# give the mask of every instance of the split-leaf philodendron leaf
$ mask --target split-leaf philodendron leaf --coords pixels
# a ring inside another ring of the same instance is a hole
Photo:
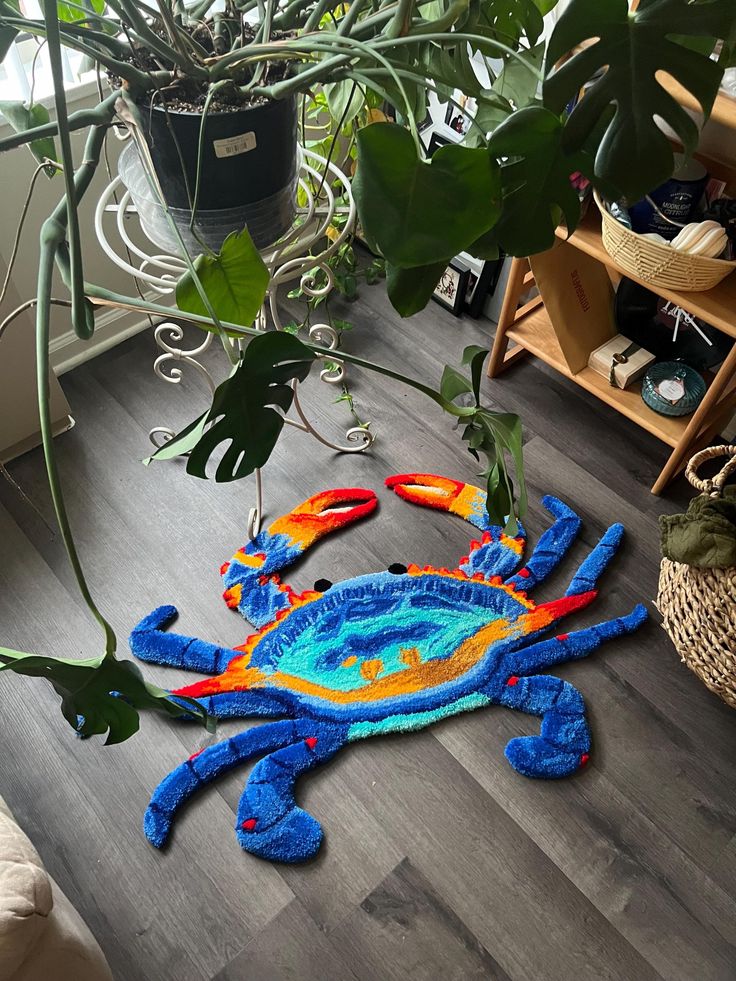
[[[194,260],[195,272],[214,312],[221,321],[243,326],[250,326],[257,316],[266,294],[269,281],[269,273],[246,228],[239,232],[233,232],[225,239],[219,254],[202,254]],[[195,284],[194,278],[188,270],[180,277],[176,287],[176,299],[179,309],[201,316],[210,316]]]
[[[524,35],[532,47],[541,36],[543,28],[543,14],[556,5],[557,0],[488,0],[471,12],[466,29],[472,32],[498,41],[509,47],[516,48]]]
[[[516,112],[497,128],[489,143],[490,149],[499,156],[513,158],[501,168],[504,197],[501,218],[490,234],[509,255],[524,256],[548,249],[553,245],[560,214],[564,216],[569,232],[575,231],[580,215],[579,196],[570,183],[570,175],[576,171],[589,169],[592,163],[583,152],[566,153],[562,145],[563,125],[557,116],[542,107],[532,106]]]
[[[307,377],[316,356],[293,334],[270,330],[250,342],[234,372],[215,391],[211,408],[153,454],[150,460],[165,460],[188,453],[187,473],[206,479],[206,468],[211,457],[222,444],[228,444],[216,467],[215,478],[217,482],[227,482],[247,476],[267,462],[284,425],[284,416],[291,406],[294,392],[290,382],[294,380],[302,381]]]
[[[106,744],[122,743],[139,729],[139,710],[154,709],[174,717],[189,716],[207,722],[208,718],[201,706],[192,699],[184,698],[175,700],[169,693],[145,681],[137,665],[132,662],[104,656],[82,660],[26,654],[0,647],[0,670],[8,670],[28,676],[44,678],[52,685],[61,699],[62,713],[69,724],[82,736],[107,735]]]
[[[500,211],[500,177],[497,162],[485,149],[473,149],[457,145],[446,145],[437,150],[430,161],[420,160],[412,136],[403,127],[390,123],[375,123],[358,132],[358,164],[353,186],[363,229],[369,242],[375,243],[390,264],[404,268],[412,268],[437,263],[455,255],[493,226]]]
[[[668,139],[653,118],[659,115],[674,129],[688,153],[696,149],[699,128],[674,98],[667,93],[656,76],[659,71],[671,75],[696,97],[707,116],[718,91],[722,70],[715,61],[675,41],[673,36],[727,38],[734,25],[735,0],[709,0],[700,3],[689,0],[641,0],[636,12],[630,12],[627,0],[572,0],[555,27],[547,51],[547,77],[543,90],[545,106],[558,115],[598,70],[606,68],[604,74],[594,82],[573,111],[565,127],[564,145],[569,151],[583,147],[610,104],[616,108],[600,143],[595,158],[595,176],[615,186],[627,198],[634,202],[667,179],[673,171],[673,149]],[[555,70],[551,67],[585,41],[590,43]]]
[[[389,264],[386,269],[387,292],[393,306],[402,317],[408,317],[419,312],[425,308],[452,256],[437,263],[405,269]]]

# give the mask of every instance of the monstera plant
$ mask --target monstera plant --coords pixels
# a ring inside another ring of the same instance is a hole
[[[347,132],[356,160],[354,191],[365,239],[386,261],[388,295],[404,317],[421,312],[449,259],[462,250],[480,258],[530,254],[551,247],[560,221],[572,232],[581,208],[569,175],[579,171],[607,195],[635,201],[672,174],[673,151],[655,116],[666,121],[690,153],[698,143],[698,127],[660,83],[670,75],[694,95],[708,117],[725,67],[733,63],[736,28],[735,0],[638,0],[570,0],[543,46],[543,20],[557,0],[147,0],[41,0],[42,19],[25,15],[21,0],[0,0],[0,56],[21,36],[30,35],[47,45],[54,83],[55,119],[39,104],[6,103],[1,110],[16,132],[0,142],[0,151],[27,145],[63,189],[58,205],[43,225],[36,304],[39,400],[46,462],[57,518],[82,594],[105,637],[103,654],[85,661],[63,660],[0,648],[7,669],[47,678],[61,695],[64,716],[81,734],[108,733],[108,743],[125,739],[137,728],[140,709],[204,714],[147,683],[136,667],[115,657],[115,635],[93,600],[72,538],[55,463],[48,406],[49,328],[54,264],[68,287],[71,322],[81,339],[94,333],[94,304],[106,303],[184,320],[220,335],[233,361],[232,373],[215,392],[211,408],[155,455],[188,454],[187,470],[203,478],[212,454],[230,441],[215,470],[218,481],[241,478],[266,461],[279,436],[292,395],[290,380],[305,378],[317,360],[334,354],[287,333],[254,331],[252,323],[269,284],[264,264],[248,231],[238,226],[217,248],[196,246],[197,209],[249,205],[275,193],[288,202],[296,157],[295,134],[303,100],[320,92],[335,120],[333,152]],[[78,208],[98,165],[107,131],[122,122],[133,132],[146,173],[188,267],[176,290],[176,309],[117,294],[85,280]],[[480,401],[483,349],[471,348],[463,356],[470,377],[448,365],[438,388],[341,351],[342,359],[391,376],[420,391],[458,420],[471,454],[484,458],[493,518],[512,526],[525,507],[519,418],[489,411]],[[418,133],[431,92],[447,102],[458,89],[478,104],[463,143],[442,147],[428,160]],[[63,46],[81,53],[111,90],[94,109],[68,113],[62,69]],[[212,178],[212,146],[236,165],[230,182]],[[250,198],[229,200],[220,193],[229,186],[255,188]],[[85,154],[75,161],[70,135],[86,130]],[[190,218],[188,229],[171,217],[184,196]],[[507,468],[508,454],[516,465],[518,493],[514,492]],[[226,117],[247,120],[233,133]]]

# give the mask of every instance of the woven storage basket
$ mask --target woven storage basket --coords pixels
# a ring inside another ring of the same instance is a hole
[[[663,618],[663,624],[684,663],[712,691],[732,707],[736,709],[736,567],[721,569],[700,569],[663,558],[661,562],[657,606]],[[730,473],[736,472],[736,445],[708,448],[695,455],[688,465],[686,473],[689,480],[701,492],[719,497]],[[714,480],[702,480],[697,477],[697,468],[707,460],[726,455],[731,458]]]
[[[596,191],[595,199],[602,216],[602,239],[604,247],[608,253],[622,269],[653,286],[672,290],[701,292],[709,290],[718,284],[736,268],[736,262],[690,255],[668,246],[661,245],[630,230],[611,215]]]

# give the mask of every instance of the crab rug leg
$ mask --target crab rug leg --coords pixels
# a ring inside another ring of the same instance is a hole
[[[512,678],[517,673],[524,673],[586,657],[606,641],[636,631],[649,617],[644,605],[639,604],[627,615],[567,634],[562,634],[536,643],[531,646],[512,653],[504,660],[504,667]]]
[[[321,844],[323,833],[319,822],[295,803],[294,792],[295,782],[302,774],[331,758],[347,742],[348,726],[304,720],[294,723],[294,743],[267,756],[256,764],[248,780],[240,801],[236,826],[236,833],[241,846],[247,851],[262,858],[292,863],[304,861],[315,855]]]
[[[256,726],[194,754],[166,777],[153,792],[150,803],[144,817],[144,832],[151,843],[160,849],[167,840],[176,812],[196,791],[232,768],[253,758],[283,747],[294,740],[294,722],[287,720]]]
[[[569,683],[547,674],[528,677],[510,678],[499,701],[504,706],[542,717],[540,735],[516,737],[507,744],[505,754],[512,767],[523,775],[530,777],[557,778],[571,774],[587,762],[590,749],[590,736],[582,694]]]
[[[289,585],[283,583],[277,573],[291,564],[320,538],[368,515],[374,511],[378,503],[375,492],[361,488],[348,488],[324,491],[311,497],[286,515],[279,518],[250,542],[236,552],[232,559],[220,568],[225,588],[223,596],[229,608],[236,609],[258,629],[273,620],[277,614],[289,608],[299,599]]]
[[[565,556],[578,534],[581,524],[579,516],[560,500],[552,496],[545,496],[542,501],[543,505],[557,520],[542,534],[525,566],[507,580],[505,584],[517,589],[530,590],[547,578],[554,571]],[[577,590],[582,593],[587,590]]]
[[[177,608],[169,604],[159,607],[139,622],[130,634],[129,645],[134,655],[145,662],[161,664],[211,674],[217,674],[225,670],[230,661],[240,653],[228,647],[219,646],[193,637],[167,632],[166,628],[178,615]]]
[[[154,792],[144,818],[144,831],[150,843],[161,848],[168,838],[176,812],[198,789],[234,767],[255,757],[267,754],[256,766],[251,774],[240,802],[236,832],[242,847],[252,853],[268,859],[289,862],[303,861],[315,854],[321,845],[322,831],[318,822],[295,803],[294,784],[300,775],[330,758],[346,743],[348,727],[307,720],[285,720],[257,726],[195,754],[166,777]]]

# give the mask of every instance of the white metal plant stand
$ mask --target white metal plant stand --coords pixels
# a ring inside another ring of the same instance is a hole
[[[307,297],[327,297],[334,287],[334,279],[328,261],[352,231],[356,212],[349,180],[336,165],[308,149],[300,148],[299,205],[292,229],[261,253],[270,275],[269,287],[254,326],[264,331],[270,322],[280,331],[283,327],[277,303],[278,286],[298,281]],[[129,222],[138,222],[138,213],[120,177],[116,177],[105,188],[98,201],[95,216],[95,230],[101,247],[115,264],[135,278],[141,288],[162,295],[172,294],[176,281],[187,268],[183,258],[142,249],[130,235]],[[154,360],[154,372],[165,382],[179,385],[184,375],[184,367],[191,367],[203,376],[213,393],[217,384],[210,371],[200,359],[213,343],[215,333],[205,333],[198,346],[183,348],[184,331],[178,323],[162,322],[155,328],[154,337],[161,352]],[[360,425],[347,429],[344,443],[337,443],[325,436],[307,416],[299,398],[298,383],[295,379],[293,403],[296,418],[286,417],[285,423],[311,435],[325,446],[339,452],[355,453],[365,451],[374,441],[374,435]],[[260,529],[263,515],[263,488],[261,471],[256,470],[256,501],[248,517],[248,537],[254,537]],[[331,351],[338,347],[338,334],[328,323],[314,323],[309,330],[310,340]],[[328,362],[319,374],[323,382],[333,385],[343,382],[345,368],[338,358],[324,355],[323,360]],[[157,448],[175,435],[172,429],[163,425],[152,428],[148,436]],[[346,221],[326,247],[322,247],[328,230],[337,214],[346,216]],[[320,270],[325,276],[321,287],[316,280]]]

